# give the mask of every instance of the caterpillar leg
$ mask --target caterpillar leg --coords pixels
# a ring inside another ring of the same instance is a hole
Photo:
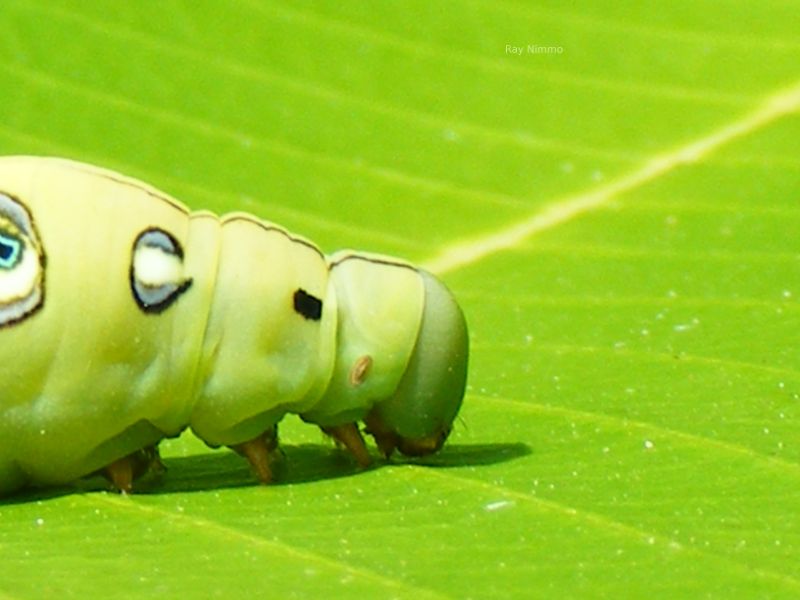
[[[372,435],[381,453],[388,459],[394,452],[398,445],[399,437],[387,427],[383,423],[381,419],[372,413],[365,417],[366,433]]]
[[[108,479],[113,486],[123,494],[127,494],[132,492],[133,473],[133,461],[130,455],[118,459],[107,466],[106,466],[103,472],[104,476]]]
[[[256,476],[262,484],[268,484],[272,481],[271,454],[278,448],[277,425],[249,441],[239,444],[231,446],[232,449],[247,459]]]
[[[103,476],[118,490],[125,495],[133,491],[133,482],[149,472],[160,474],[166,469],[160,458],[158,448],[154,445],[142,449],[114,461],[105,467],[102,471]]]
[[[365,443],[356,423],[341,424],[343,425],[333,426],[321,427],[322,431],[331,437],[347,449],[354,457],[360,467],[365,468],[369,466],[371,462]]]
[[[409,438],[401,436],[386,425],[380,415],[373,410],[364,419],[366,426],[365,432],[373,436],[380,450],[387,459],[397,450],[407,456],[424,456],[440,450],[451,431],[449,426],[444,427],[439,431],[427,436],[416,438]]]

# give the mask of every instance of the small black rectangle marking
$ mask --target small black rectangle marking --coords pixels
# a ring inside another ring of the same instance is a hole
[[[308,293],[301,288],[294,293],[293,300],[294,310],[306,319],[317,320],[321,319],[323,303],[320,299]]]

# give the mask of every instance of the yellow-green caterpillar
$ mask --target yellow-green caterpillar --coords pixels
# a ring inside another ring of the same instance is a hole
[[[93,166],[56,158],[0,157],[0,481],[0,495],[27,485],[61,484],[102,470],[120,490],[130,491],[132,481],[158,459],[156,444],[188,427],[210,446],[230,446],[248,458],[261,481],[270,480],[269,453],[277,448],[277,423],[286,413],[295,413],[337,439],[365,466],[370,459],[357,425],[361,421],[387,457],[396,449],[407,455],[423,455],[441,448],[462,402],[467,371],[468,339],[464,316],[449,291],[432,275],[397,259],[345,250],[326,257],[312,243],[276,225],[240,212],[219,217],[207,211],[191,211],[168,195],[131,178]]]

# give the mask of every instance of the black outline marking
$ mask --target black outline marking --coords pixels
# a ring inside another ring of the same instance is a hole
[[[157,248],[163,250],[167,253],[175,254],[182,262],[184,258],[184,252],[182,247],[178,241],[169,232],[157,227],[151,226],[141,232],[134,243],[134,250],[144,236],[150,233],[163,234],[168,240],[172,246],[172,248],[164,247],[158,244],[146,244],[146,247],[153,248]]]
[[[228,213],[220,218],[222,228],[228,223],[238,221],[242,221],[253,224],[266,231],[274,231],[283,235],[291,242],[297,243],[310,249],[320,256],[323,260],[327,261],[326,255],[312,242],[303,238],[296,237],[279,225],[272,225],[268,224],[257,216],[246,213]]]
[[[38,292],[39,290],[39,301],[26,312],[15,318],[4,322],[0,322],[0,329],[12,326],[20,323],[28,319],[36,314],[44,307],[45,299],[47,259],[43,241],[39,233],[32,213],[25,203],[24,203],[17,197],[10,193],[0,190],[0,195],[3,195],[23,208],[29,220],[31,229],[29,238],[34,245],[34,249],[38,250],[37,254],[41,271]],[[24,231],[25,227],[17,223],[17,226]]]
[[[298,288],[293,295],[293,307],[296,312],[308,320],[320,321],[323,309],[323,301],[315,296],[306,292],[303,288]]]
[[[193,282],[193,278],[188,278],[180,284],[173,284],[177,287],[163,300],[154,304],[150,304],[141,299],[136,288],[137,282],[135,274],[134,263],[137,247],[143,236],[152,232],[159,233],[165,235],[173,245],[175,250],[175,254],[182,262],[184,257],[184,252],[182,246],[172,234],[165,230],[154,226],[150,226],[140,232],[136,237],[132,245],[129,272],[129,282],[133,298],[140,309],[146,314],[159,314],[163,312],[178,300],[178,298],[190,288]]]
[[[153,304],[148,304],[140,300],[134,292],[134,297],[139,308],[146,314],[159,314],[163,312],[178,300],[180,296],[190,288],[193,282],[193,281],[190,277],[180,285],[168,296],[161,302]],[[133,278],[131,281],[133,286]]]
[[[74,170],[86,175],[102,177],[115,183],[133,188],[167,204],[173,208],[188,216],[193,212],[186,206],[178,200],[173,198],[164,192],[143,181],[103,167],[68,159],[52,157],[39,157],[39,160],[47,161],[56,166],[69,170]]]
[[[354,253],[348,255],[328,264],[329,271],[349,260],[361,260],[375,264],[409,269],[419,274],[420,269],[412,264],[404,262],[393,262],[390,257],[384,258],[375,258],[361,254]]]

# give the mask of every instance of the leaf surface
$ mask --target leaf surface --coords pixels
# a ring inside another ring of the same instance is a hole
[[[106,597],[361,597],[444,598],[525,597],[796,597],[800,592],[800,521],[795,517],[800,499],[800,235],[800,14],[792,4],[775,0],[750,6],[712,2],[536,2],[474,0],[367,4],[282,1],[128,3],[12,0],[0,6],[0,81],[3,91],[0,153],[61,155],[114,168],[158,186],[198,209],[250,211],[315,240],[325,251],[351,247],[399,255],[438,271],[462,303],[471,329],[472,353],[468,392],[460,420],[444,452],[430,459],[384,464],[362,473],[309,426],[289,417],[281,432],[286,455],[279,484],[260,488],[237,455],[208,449],[188,434],[165,445],[166,477],[128,498],[98,490],[97,482],[14,497],[0,505],[0,599],[83,597],[102,591]]]

